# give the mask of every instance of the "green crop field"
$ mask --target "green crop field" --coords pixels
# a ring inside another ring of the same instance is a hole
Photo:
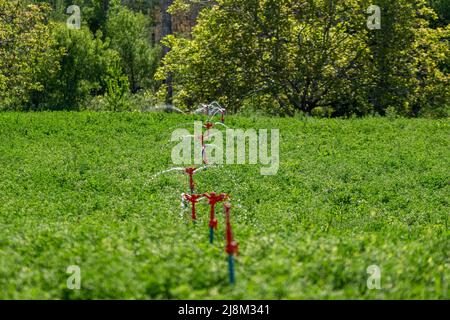
[[[208,242],[208,208],[206,204],[199,205],[199,221],[194,225],[189,218],[189,210],[183,213],[180,206],[180,194],[188,191],[188,177],[172,173],[152,179],[155,174],[172,167],[170,135],[175,128],[193,128],[193,117],[158,113],[0,113],[0,299],[107,299],[111,298],[140,299],[310,299],[364,299],[449,299],[450,253],[450,120],[372,118],[343,120],[303,118],[293,119],[252,116],[227,118],[227,125],[233,128],[280,128],[280,168],[276,176],[261,176],[259,165],[227,165],[214,167],[195,176],[198,192],[223,192],[231,194],[235,206],[232,210],[233,232],[241,250],[236,262],[236,285],[228,284],[222,209],[218,211],[219,227],[217,241],[212,246]],[[67,268],[73,264],[81,268],[81,290],[69,290]],[[381,290],[369,290],[367,267],[377,265],[381,270]]]

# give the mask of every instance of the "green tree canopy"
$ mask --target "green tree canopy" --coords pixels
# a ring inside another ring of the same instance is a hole
[[[191,39],[169,36],[165,41],[172,50],[164,59],[164,65],[157,74],[161,80],[173,73],[175,90],[175,102],[189,106],[202,101],[218,100],[235,109],[251,97],[260,103],[269,97],[271,106],[277,106],[282,113],[292,114],[297,110],[310,113],[319,108],[335,115],[352,114],[383,113],[386,108],[395,107],[402,113],[414,115],[424,106],[422,98],[425,92],[435,92],[440,98],[427,103],[433,107],[448,103],[448,98],[442,90],[448,82],[448,74],[440,69],[439,65],[448,55],[447,29],[429,29],[428,20],[433,13],[424,0],[398,0],[380,1],[381,13],[381,30],[370,30],[367,26],[369,1],[361,0],[340,1],[322,0],[218,0],[215,4],[202,10]]]
[[[51,25],[46,21],[49,8],[45,5],[27,4],[21,1],[9,0],[0,0],[0,109],[11,108],[20,109],[28,99],[30,90],[43,91],[42,79],[38,76],[43,74],[50,75],[56,73],[59,67],[57,60],[60,55],[59,51],[53,48],[54,41],[51,35]]]
[[[111,43],[111,47],[118,52],[121,58],[121,66],[127,75],[130,84],[130,88],[133,93],[137,92],[139,89],[151,87],[155,85],[153,77],[158,65],[159,59],[159,48],[151,46],[150,42],[149,21],[142,13],[136,13],[122,6],[115,6],[112,10],[106,26],[107,35]]]

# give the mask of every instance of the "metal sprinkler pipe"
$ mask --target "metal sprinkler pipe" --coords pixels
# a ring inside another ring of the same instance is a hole
[[[196,211],[196,202],[197,204],[202,197],[203,199],[203,196],[202,195],[190,194],[192,195],[184,194],[184,199],[190,202],[191,204],[191,214],[192,220],[195,222],[197,220]]]
[[[215,217],[215,208],[216,204],[225,200],[226,199],[228,199],[228,195],[224,194],[217,194],[213,192],[212,192],[208,194],[203,194],[204,197],[208,199],[208,202],[210,206],[210,220],[209,225],[210,233],[209,237],[211,245],[214,241],[214,229],[218,230],[217,229],[218,225],[218,221]]]
[[[213,126],[214,128],[214,124],[210,122],[206,122],[204,126],[204,127],[206,130],[206,131],[204,134],[203,131],[201,137],[202,153],[203,163],[206,164],[207,164],[206,153],[206,145],[204,140],[205,140],[205,133],[208,134],[209,136],[209,131]]]
[[[195,185],[193,177],[194,173],[195,175],[196,169],[197,168],[187,168],[186,167],[185,172],[189,177],[189,183],[191,194],[194,194],[195,192]]]
[[[201,138],[202,154],[202,158],[203,164],[207,164],[206,153],[206,148],[204,140],[204,133],[202,132]]]
[[[227,243],[226,247],[226,251],[228,255],[229,278],[230,283],[233,284],[235,283],[235,276],[234,259],[234,255],[238,255],[238,244],[237,242],[233,240],[232,230],[231,226],[230,217],[231,204],[227,203],[224,206],[226,218],[226,239]]]

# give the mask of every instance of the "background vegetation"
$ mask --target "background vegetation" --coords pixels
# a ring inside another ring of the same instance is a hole
[[[185,0],[69,0],[0,0],[0,110],[146,110],[159,103],[171,103],[188,111],[200,103],[218,100],[232,111],[257,110],[270,114],[292,115],[299,113],[320,116],[344,116],[395,113],[399,115],[444,117],[448,116],[450,101],[449,81],[450,53],[449,1],[443,0],[380,0],[376,3],[381,9],[381,30],[369,30],[367,9],[372,3],[367,0],[336,1],[328,0],[230,0],[205,1]],[[165,10],[174,15],[190,11],[194,5],[200,13],[192,33],[187,35],[174,32],[171,16]],[[66,27],[67,7],[72,4],[80,5],[82,26],[81,30],[70,30]],[[158,31],[163,36],[162,51],[155,35]]]

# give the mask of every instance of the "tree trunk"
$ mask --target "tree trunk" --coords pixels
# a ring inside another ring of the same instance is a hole
[[[168,13],[168,9],[172,4],[174,0],[160,0],[161,14],[161,39],[173,33],[172,26],[172,17],[170,13]],[[165,82],[164,82],[167,87],[167,91],[166,102],[168,104],[172,104],[173,91],[172,82],[172,75],[169,75]],[[170,48],[163,46],[163,54],[162,52],[163,57],[169,52]]]

